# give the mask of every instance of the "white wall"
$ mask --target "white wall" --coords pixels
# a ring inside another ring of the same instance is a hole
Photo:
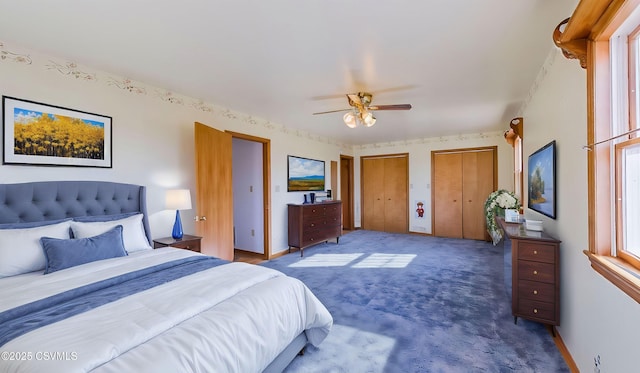
[[[59,167],[0,165],[0,182],[7,183],[53,180],[104,180],[147,185],[148,210],[153,238],[170,236],[175,212],[164,209],[164,193],[167,188],[191,188],[194,207],[196,204],[193,142],[194,121],[198,121],[221,130],[229,130],[270,139],[272,152],[272,252],[287,249],[286,203],[299,202],[300,194],[286,192],[286,172],[287,154],[323,160],[328,164],[333,160],[338,161],[343,145],[333,140],[295,130],[251,116],[139,82],[128,81],[117,75],[82,66],[69,65],[64,59],[46,55],[4,42],[4,51],[29,56],[30,64],[8,59],[0,60],[0,94],[113,117],[113,169],[73,167]],[[193,233],[195,229],[193,219],[197,211],[181,211],[185,233]],[[330,173],[326,179],[330,186]],[[348,148],[343,153],[349,154]]]
[[[264,203],[263,192],[263,144],[233,137],[233,166],[232,173],[233,177],[234,235],[234,248],[264,254],[264,218],[263,207]]]
[[[594,371],[594,356],[601,356],[600,372],[626,372],[637,371],[637,341],[640,334],[640,305],[611,284],[592,269],[583,251],[588,249],[587,164],[587,155],[581,146],[586,145],[587,118],[586,113],[586,72],[576,60],[568,60],[554,49],[533,88],[531,98],[523,110],[525,169],[527,169],[526,156],[555,138],[557,145],[557,219],[553,220],[531,210],[525,210],[525,215],[534,219],[542,220],[545,231],[563,241],[560,247],[561,279],[561,316],[558,330],[580,370],[584,372]]]
[[[471,148],[497,146],[498,166],[498,188],[513,190],[513,149],[505,140],[502,131],[483,134],[469,134],[454,136],[421,139],[409,141],[357,146],[354,151],[356,158],[354,164],[355,183],[354,204],[355,226],[361,226],[360,157],[374,155],[409,153],[409,232],[432,233],[431,174],[431,152],[438,150]],[[419,218],[415,212],[417,208],[416,201],[422,201],[424,205],[424,218]],[[505,123],[506,130],[509,123]]]

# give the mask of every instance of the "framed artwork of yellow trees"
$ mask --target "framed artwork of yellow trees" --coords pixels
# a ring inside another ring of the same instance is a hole
[[[3,164],[71,166],[112,168],[112,121],[111,117],[10,97],[3,95]]]

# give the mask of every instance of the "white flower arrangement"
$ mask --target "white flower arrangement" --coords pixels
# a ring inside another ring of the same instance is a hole
[[[485,214],[487,229],[491,236],[495,246],[502,238],[504,233],[499,228],[495,220],[495,215],[499,213],[499,211],[504,211],[504,209],[519,209],[521,206],[519,201],[515,194],[504,189],[500,189],[491,193],[485,203]]]

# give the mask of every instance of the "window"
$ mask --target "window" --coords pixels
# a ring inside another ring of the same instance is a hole
[[[523,188],[523,146],[522,148],[523,121],[523,117],[518,117],[511,120],[510,125],[510,129],[505,132],[504,136],[507,142],[513,147],[514,175],[514,193],[520,201],[522,206]]]
[[[625,17],[610,39],[611,89],[613,98],[612,105],[612,116],[610,124],[613,140],[607,146],[613,153],[611,167],[614,180],[612,212],[614,216],[614,229],[612,233],[613,240],[610,251],[610,256],[620,258],[640,271],[640,240],[637,227],[640,227],[640,186],[638,178],[640,174],[640,145],[633,129],[638,128],[640,108],[640,86],[639,82],[640,60],[639,52],[640,18],[636,10]],[[597,125],[606,126],[606,122]]]
[[[617,255],[632,264],[635,268],[640,268],[640,228],[640,138],[629,140],[616,144],[616,154],[615,158],[616,166],[616,225],[617,229],[616,240]]]
[[[590,144],[588,157],[589,195],[589,249],[586,253],[594,269],[640,303],[640,214],[640,140],[635,132],[640,126],[640,4],[640,0],[615,1],[591,0],[581,0],[557,44],[562,47],[566,57],[580,58],[581,65],[587,69],[588,119],[589,123],[588,140]]]
[[[514,145],[514,191],[516,194],[522,205],[524,205],[523,196],[523,152],[522,139],[519,135],[515,140]]]

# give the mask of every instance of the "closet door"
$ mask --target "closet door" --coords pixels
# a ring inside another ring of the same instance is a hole
[[[390,155],[367,158],[362,158],[361,164],[362,174],[362,229],[399,233],[406,233],[408,229],[408,155]]]
[[[497,182],[496,177],[496,147],[486,148],[452,150],[432,153],[432,198],[433,234],[437,236],[484,240],[488,239],[484,214],[484,203],[489,194],[494,190]]]
[[[362,160],[362,190],[363,208],[362,213],[363,219],[362,223],[363,229],[380,231],[384,231],[385,225],[385,219],[384,182],[385,176],[384,159],[376,158],[368,158]]]
[[[490,150],[463,153],[462,169],[463,181],[463,216],[462,223],[463,229],[462,238],[482,240],[487,239],[486,223],[484,212],[484,203],[489,194],[494,190],[494,177],[493,173],[494,165],[494,153]]]
[[[407,190],[408,170],[407,157],[383,158],[384,164],[384,232],[407,233],[408,229],[408,218],[407,207],[408,201]]]
[[[433,202],[433,234],[436,236],[445,237],[462,238],[463,234],[462,223],[463,219],[462,204],[462,153],[433,153],[432,157],[432,168],[433,176],[432,180]]]

